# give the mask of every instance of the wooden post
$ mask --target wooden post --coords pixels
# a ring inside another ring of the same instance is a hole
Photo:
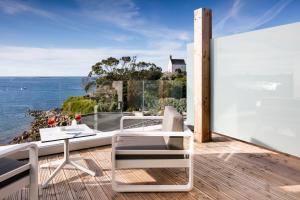
[[[210,118],[210,68],[210,41],[212,37],[212,14],[211,10],[205,8],[201,8],[194,11],[194,100],[195,98],[194,105],[195,112],[194,123],[194,131],[196,140],[200,142],[207,142],[211,141]]]

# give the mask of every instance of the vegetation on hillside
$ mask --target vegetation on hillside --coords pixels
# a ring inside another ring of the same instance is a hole
[[[178,70],[174,73],[163,73],[161,68],[150,62],[139,61],[134,57],[125,56],[118,59],[111,57],[102,60],[96,63],[92,66],[85,84],[85,89],[88,95],[85,97],[71,97],[63,104],[63,111],[67,111],[72,113],[79,112],[83,114],[90,113],[95,111],[100,112],[108,112],[120,110],[127,111],[147,110],[150,111],[157,112],[162,109],[166,105],[173,105],[181,112],[186,112],[186,73]],[[117,87],[113,84],[118,81],[123,81]]]
[[[94,112],[94,108],[97,104],[97,102],[91,98],[79,96],[75,96],[77,97],[70,97],[63,103],[62,110],[65,112],[67,112],[73,115],[77,113],[85,114],[92,113]]]

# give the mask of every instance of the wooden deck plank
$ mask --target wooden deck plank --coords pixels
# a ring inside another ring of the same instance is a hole
[[[237,163],[248,163],[246,166],[256,171],[260,171],[261,174],[267,174],[270,178],[275,179],[271,182],[278,180],[281,184],[286,181],[286,184],[295,184],[299,183],[300,175],[300,162],[298,161],[292,164],[292,161],[297,160],[293,157],[290,157],[285,155],[272,152],[268,150],[253,146],[249,148],[250,145],[237,141],[230,141],[232,142],[227,142],[220,145],[220,141],[218,144],[210,143],[214,146],[210,147],[205,147],[205,154],[207,154],[207,157],[211,157],[211,153],[220,154],[217,156],[224,158],[224,162],[225,161],[232,159],[237,161]],[[281,167],[278,169],[278,163],[275,162],[277,161],[281,162]],[[197,148],[203,148],[203,145],[199,147],[199,144],[196,144]],[[270,162],[271,157],[277,157],[276,160],[271,160]],[[277,168],[278,170],[274,171],[273,167]],[[270,160],[267,163],[263,160]],[[298,168],[295,163],[299,163]],[[247,147],[242,148],[244,144]],[[286,166],[282,164],[286,162]]]
[[[42,169],[41,165],[46,164],[47,164],[47,157],[42,157],[40,158],[39,159],[39,198],[45,200],[57,200],[56,196],[56,192],[53,184],[50,184],[53,182],[50,182],[49,186],[46,188],[41,188],[41,186],[46,180],[50,175],[50,171],[49,167],[43,167]]]
[[[187,193],[117,193],[112,190],[111,185],[111,147],[109,146],[95,148],[78,151],[71,153],[71,157],[80,157],[86,159],[78,163],[98,172],[95,178],[85,173],[69,167],[65,169],[55,177],[49,186],[45,189],[39,188],[39,193],[40,200],[71,200],[76,199],[85,200],[107,200],[111,199],[118,200],[165,200],[169,199],[180,200],[194,200],[198,199],[213,200],[232,200],[236,199],[240,200],[261,199],[292,200],[300,199],[300,159],[271,151],[225,137],[218,135],[213,135],[213,142],[209,143],[195,143],[194,182],[194,189]],[[176,184],[186,182],[186,175],[184,170],[172,169],[148,169],[146,170],[122,170],[118,171],[118,180],[127,184],[131,184],[135,182],[142,183],[167,183]],[[40,169],[39,177],[39,185],[46,180],[55,168],[48,167]],[[7,199],[12,200],[28,199],[28,189],[22,189],[17,193],[9,196]],[[38,160],[40,165],[62,157],[62,154],[52,156],[42,157]]]
[[[94,160],[96,163],[98,167],[97,168],[90,168],[93,170],[98,170],[98,172],[95,178],[99,185],[102,189],[105,194],[109,199],[124,200],[126,199],[120,194],[113,191],[111,187],[111,179],[110,175],[106,169],[105,168],[102,161],[101,160],[99,161],[93,155],[93,151],[95,151],[95,149],[91,150],[79,152],[84,157],[88,157]],[[99,166],[100,168],[100,172],[98,168]]]
[[[249,169],[251,172],[250,176],[258,176],[263,177],[262,180],[275,185],[289,185],[293,184],[297,185],[299,183],[300,175],[300,161],[295,162],[295,163],[299,162],[299,166],[291,163],[291,162],[297,160],[293,157],[288,156],[280,154],[254,146],[250,147],[251,145],[236,141],[235,141],[229,145],[226,143],[224,149],[226,149],[227,151],[221,157],[223,157],[225,162],[223,164],[227,161],[235,161],[236,164],[245,168],[244,173],[247,173]],[[286,175],[282,175],[282,173],[287,174],[289,172],[283,172],[273,171],[271,165],[277,165],[275,161],[270,161],[274,164],[267,164],[262,161],[265,159],[269,160],[269,158],[276,156],[276,160],[288,164],[286,165],[292,165],[292,169],[288,166],[285,168],[281,166],[281,171],[288,170],[286,171],[292,170],[290,174]],[[211,156],[209,150],[211,149],[206,149],[207,158],[213,157]],[[259,162],[252,159],[258,157],[260,158]],[[242,145],[246,145],[246,147],[242,149]],[[219,152],[223,151],[225,152],[225,150],[220,150],[219,148]],[[227,150],[232,149],[231,153]],[[227,167],[235,166],[232,164]]]
[[[253,184],[246,180],[242,180],[239,176],[234,173],[227,173],[220,167],[216,166],[214,167],[206,162],[204,163],[203,163],[196,161],[200,168],[202,169],[203,173],[209,173],[213,176],[220,182],[221,182],[225,183],[229,185],[231,190],[235,190],[249,199],[255,198],[256,199],[282,199],[278,197],[274,195],[273,195],[254,184]],[[196,175],[198,174],[198,171],[195,171]]]
[[[168,199],[172,198],[177,199],[182,199],[181,194],[184,194],[182,193],[162,193],[158,195],[159,194],[151,193],[140,193],[139,195],[144,199],[154,198],[155,199]],[[145,176],[146,178],[148,174],[142,173],[146,170],[126,170],[126,172],[131,173],[131,176],[129,176],[129,182],[134,182],[145,183]],[[104,153],[100,151],[96,151],[96,155],[100,158],[99,162],[104,164],[106,169],[110,169],[111,167],[111,159],[110,150],[109,148],[109,152],[104,154]],[[160,178],[156,180],[160,183],[167,183],[174,184],[174,181],[173,182],[169,180],[162,180],[160,177],[164,177],[163,173],[162,175],[163,170],[157,169],[153,170],[147,170],[147,172],[145,173],[150,173],[150,175],[152,175],[156,178]],[[210,199],[212,198],[207,198],[209,197],[201,192],[194,196],[194,197],[198,199]],[[122,176],[121,179],[124,182],[126,182],[126,177]],[[182,185],[182,182],[178,181],[175,183],[181,183]],[[131,177],[132,175],[136,177],[135,178]],[[177,177],[175,176],[167,176],[170,177]],[[193,197],[191,197],[187,199],[191,199]],[[175,179],[173,180],[178,180],[179,179]],[[144,179],[140,178],[143,177]],[[149,182],[146,183],[150,184]],[[156,194],[153,196],[151,195]]]
[[[184,184],[188,183],[186,178],[179,177],[180,171],[179,169],[174,169],[172,170],[176,172],[171,174],[170,169],[150,169],[152,170],[147,170],[148,173],[153,175],[159,183],[168,184]],[[181,192],[174,193],[168,192],[170,193],[159,193],[158,196],[164,199],[171,199],[169,198],[176,199],[184,199],[182,198],[189,199],[193,199],[197,200],[204,199],[215,199],[213,198],[212,198],[208,195],[202,192],[196,192],[196,188],[190,192],[186,193],[179,193]],[[136,177],[138,178],[142,177],[137,175],[136,173]],[[182,173],[182,168],[181,171]]]
[[[203,193],[208,196],[212,199],[221,199],[228,200],[233,199],[228,195],[222,191],[217,187],[216,188],[216,184],[212,184],[206,179],[204,179],[200,178],[202,177],[194,176],[194,188],[190,193],[197,199],[200,197],[198,196],[202,196],[202,192]],[[176,176],[179,178],[185,178],[186,175],[182,173],[177,173],[179,172],[172,170],[174,169],[164,169],[163,172],[172,176]]]
[[[68,165],[68,166],[63,168],[63,170],[65,177],[66,181],[68,184],[71,190],[72,195],[74,199],[83,200],[81,199],[91,200],[93,200],[92,199],[87,191],[86,187],[85,186],[80,177],[82,172]],[[57,158],[62,159],[62,155],[61,155]],[[70,155],[71,155],[72,158],[72,152]]]
[[[124,200],[129,199],[128,196],[121,193],[114,192],[112,189],[111,184],[111,173],[110,168],[111,170],[111,164],[110,160],[107,159],[105,155],[106,154],[110,155],[112,153],[105,147],[103,148],[94,149],[90,151],[89,152],[89,153],[95,160],[100,167],[101,167],[103,174],[101,177],[97,177],[99,183],[102,185],[103,189],[107,196],[111,197],[113,199],[117,199]],[[136,197],[133,199],[137,199]]]
[[[248,151],[248,153],[254,152],[252,151],[260,151],[265,153],[274,161],[272,162],[276,161],[276,163],[284,165],[284,167],[288,167],[293,168],[299,171],[300,169],[300,159],[298,159],[298,157],[293,156],[276,152],[262,148],[259,147],[251,144],[238,141],[234,140],[231,141],[234,142],[236,147],[239,147],[241,150]],[[250,152],[249,151],[250,149]]]
[[[97,161],[100,166],[104,169],[108,179],[108,180],[106,181],[111,182],[111,170],[110,172],[111,166],[111,159],[110,161],[111,155],[111,151],[107,149],[103,149],[102,151],[98,149],[95,151],[91,151],[92,154]],[[131,200],[142,200],[142,194],[138,193],[135,193],[135,195],[128,193],[115,193],[119,195],[119,198],[121,198],[120,196],[127,200],[133,199]],[[121,181],[126,182],[126,179],[124,179],[124,176],[121,176]],[[128,174],[129,172],[130,174],[130,170],[126,170]],[[110,183],[109,188],[110,186],[110,190],[112,190],[111,185]]]
[[[231,145],[227,144],[226,143],[226,148],[233,148],[237,149],[240,153],[235,155],[237,156],[241,159],[248,160],[252,163],[259,166],[264,168],[273,173],[280,176],[287,177],[291,180],[295,180],[293,181],[298,182],[300,181],[300,159],[296,159],[295,157],[289,156],[268,150],[264,149],[245,143],[237,141],[232,141]]]
[[[65,177],[63,171],[61,171],[54,177],[52,182],[56,192],[56,198],[60,200],[72,200],[74,199]],[[47,162],[48,160],[48,164],[50,164],[55,161],[60,160],[61,156],[55,155],[51,156],[49,156]],[[57,166],[55,165],[50,165],[49,167],[51,174],[52,174]]]
[[[218,191],[222,193],[223,193],[231,198],[235,199],[246,200],[251,199],[251,195],[245,194],[243,190],[239,190],[238,188],[234,188],[234,185],[229,181],[223,180],[216,176],[212,170],[207,170],[200,168],[202,167],[196,164],[198,163],[195,163],[195,168],[196,166],[200,169],[196,171],[194,171],[194,177],[199,179],[206,180],[206,182],[209,186],[213,187]]]
[[[95,177],[92,176],[86,173],[80,173],[78,174],[87,189],[87,190],[93,200],[107,200],[109,199],[105,194],[103,190],[99,185]],[[82,153],[77,151],[72,154],[74,157],[78,157],[79,159],[75,162],[82,166],[91,170],[93,170],[96,172],[100,171],[99,170],[99,166],[97,169],[97,165],[95,163],[94,159],[88,156],[82,156],[81,157]],[[89,165],[87,163],[88,161]],[[99,175],[99,173],[96,174]]]
[[[222,172],[225,175],[230,176],[232,173],[239,177],[239,178],[241,182],[245,182],[256,186],[260,188],[260,190],[265,190],[272,194],[280,197],[284,199],[300,199],[300,196],[296,194],[288,193],[279,188],[278,185],[290,185],[281,179],[279,179],[274,175],[270,175],[267,173],[260,170],[260,168],[255,168],[258,166],[252,166],[250,165],[251,163],[244,162],[239,159],[237,159],[233,156],[226,162],[218,162],[218,171]],[[204,159],[209,163],[213,163],[216,162],[213,157],[207,155]],[[210,166],[216,170],[216,165],[213,166],[209,165]]]
[[[221,158],[220,158],[211,154],[207,155],[209,156],[202,155],[199,157],[196,156],[196,161],[200,168],[205,169],[208,171],[210,170],[215,173],[218,174],[213,176],[218,177],[220,174],[224,179],[221,180],[226,180],[230,181],[231,185],[233,183],[241,184],[245,185],[248,189],[255,191],[259,191],[259,194],[261,194],[265,196],[265,198],[269,198],[270,195],[273,198],[278,198],[282,196],[281,194],[278,195],[270,193],[270,185],[267,184],[262,186],[257,179],[250,179],[253,177],[247,177],[246,172],[240,173],[239,174],[239,170],[235,169],[228,169],[228,167],[226,163],[230,163],[229,165],[231,166],[233,162],[230,159],[226,161]],[[207,159],[208,156],[211,159]],[[240,170],[243,170],[243,166],[241,167],[242,169]]]
[[[235,145],[231,145],[226,148],[232,148],[236,150],[231,155],[227,160],[228,152],[220,157],[212,154],[207,150],[206,154],[202,154],[201,158],[205,160],[204,163],[212,168],[215,168],[214,171],[219,171],[228,176],[232,173],[235,175],[238,175],[239,179],[247,184],[251,184],[255,186],[259,186],[261,188],[257,190],[266,190],[270,195],[274,195],[283,199],[299,199],[299,195],[291,193],[288,193],[279,188],[278,189],[278,185],[282,185],[284,179],[278,179],[275,173],[269,174],[265,171],[261,171],[263,168],[258,167],[254,162],[253,166],[250,159],[246,162],[239,158],[235,155],[243,155],[243,151],[246,149],[239,149],[238,153]],[[269,150],[260,149],[264,153]],[[216,168],[216,163],[218,164],[218,168]],[[269,152],[275,154],[277,153],[271,152]],[[257,146],[253,148],[258,148]],[[242,144],[244,143],[238,142]],[[195,145],[198,146],[198,144]]]

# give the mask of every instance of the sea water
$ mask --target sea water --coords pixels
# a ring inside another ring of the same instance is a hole
[[[6,144],[13,139],[16,135],[20,135],[23,131],[28,129],[33,119],[28,114],[28,110],[49,110],[49,109],[61,107],[62,103],[70,96],[81,96],[85,94],[83,83],[84,77],[0,77],[0,144]]]

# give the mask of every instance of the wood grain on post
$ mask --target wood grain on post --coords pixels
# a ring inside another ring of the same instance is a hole
[[[195,109],[194,126],[195,137],[197,141],[202,142],[207,142],[211,141],[210,118],[211,113],[210,106],[210,56],[210,41],[212,37],[212,13],[210,9],[202,8],[194,11],[194,98],[195,102],[194,109]]]

